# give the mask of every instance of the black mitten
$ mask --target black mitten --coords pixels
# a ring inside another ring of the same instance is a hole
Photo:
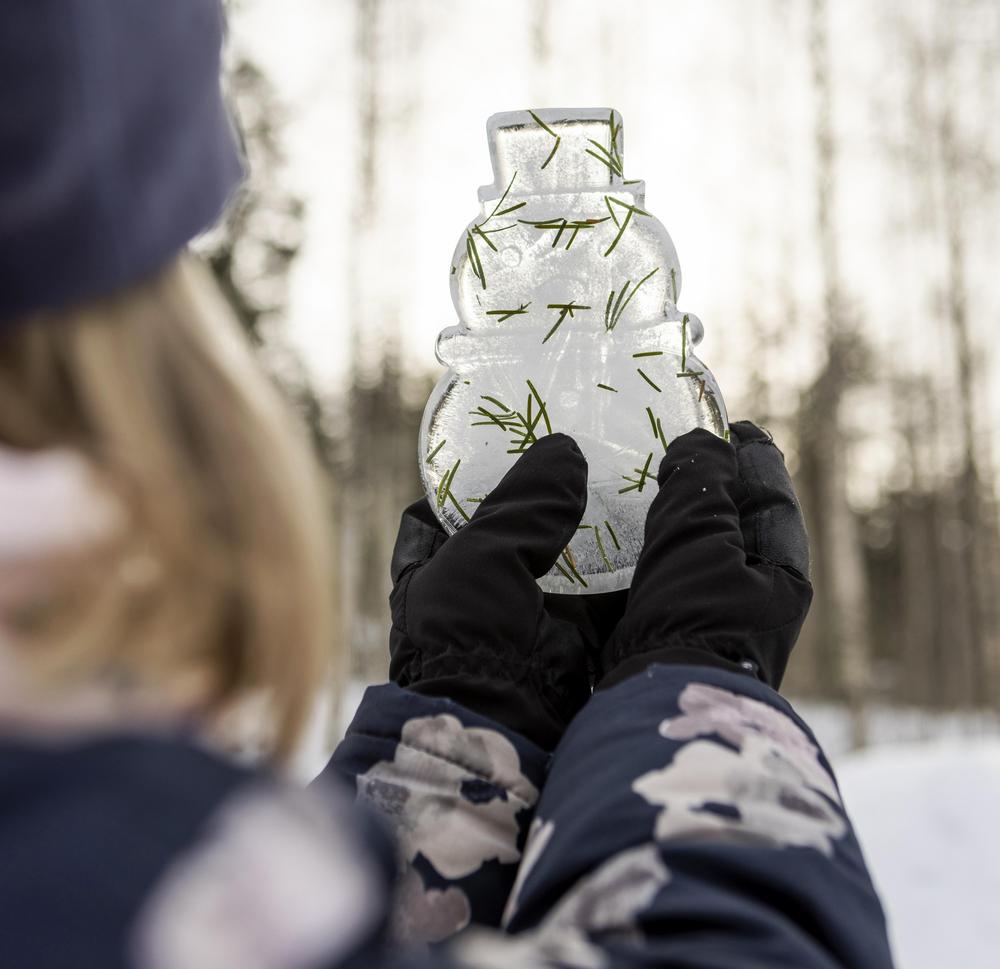
[[[812,589],[808,579],[808,545],[802,517],[782,456],[767,434],[747,421],[731,425],[732,445],[704,430],[694,430],[670,443],[657,475],[660,489],[648,512],[644,540],[624,615],[601,654],[601,688],[616,683],[655,662],[712,665],[753,674],[777,689],[811,602]]]
[[[587,463],[574,441],[565,435],[553,433],[531,446],[478,508],[471,521],[451,537],[446,537],[425,498],[404,511],[392,563],[390,677],[394,682],[423,694],[446,697],[508,726],[549,750],[556,744],[567,724],[590,695],[586,647],[577,625],[550,615],[536,580],[550,570],[575,533],[584,512],[587,492]]]

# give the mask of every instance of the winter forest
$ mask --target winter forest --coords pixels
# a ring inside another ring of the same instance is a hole
[[[433,355],[436,333],[457,321],[448,288],[449,256],[476,207],[476,187],[491,180],[484,123],[496,111],[544,107],[614,107],[624,116],[626,177],[646,179],[649,205],[672,234],[684,274],[684,302],[706,325],[700,355],[717,375],[731,419],[750,418],[773,432],[793,471],[810,530],[815,598],[784,692],[841,724],[840,751],[860,750],[890,734],[921,740],[936,735],[925,723],[951,724],[947,731],[996,733],[1000,690],[999,352],[992,335],[1000,324],[1000,134],[1000,7],[992,0],[631,0],[611,5],[584,0],[285,0],[232,0],[229,83],[251,166],[250,186],[223,228],[201,245],[267,367],[305,414],[331,481],[330,523],[339,544],[338,610],[353,684],[386,677],[388,565],[401,509],[418,495],[417,430],[426,397],[442,370]],[[907,965],[943,965],[912,904],[895,928]]]
[[[456,320],[447,289],[447,260],[490,170],[483,127],[489,113],[523,106],[610,105],[624,114],[627,171],[648,180],[651,203],[674,238],[685,274],[685,300],[707,324],[703,354],[717,374],[732,416],[753,418],[773,431],[795,472],[812,539],[816,602],[790,670],[790,693],[850,704],[855,744],[865,744],[865,708],[885,702],[932,708],[995,708],[1000,694],[1000,537],[997,512],[997,349],[991,335],[1000,320],[1000,297],[994,284],[1000,216],[1000,147],[993,122],[1000,104],[1000,9],[988,0],[863,3],[847,0],[585,3],[551,0],[504,4],[502,14],[481,4],[416,0],[297,0],[279,8],[244,0],[233,12],[231,85],[252,166],[251,188],[220,237],[208,240],[213,266],[271,370],[304,409],[336,486],[331,518],[343,553],[338,601],[353,675],[371,680],[384,674],[389,556],[400,509],[417,495],[416,430],[427,392],[441,370],[432,357],[435,333]]]

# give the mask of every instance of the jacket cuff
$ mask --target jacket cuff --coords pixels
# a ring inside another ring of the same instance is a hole
[[[713,668],[758,678],[758,667],[751,661],[737,662],[723,658],[706,650],[691,647],[677,646],[668,646],[650,650],[625,658],[606,674],[595,687],[595,692],[614,686],[633,676],[642,675],[652,664],[696,666]]]
[[[541,788],[548,768],[550,753],[506,725],[478,712],[474,711],[447,697],[421,695],[411,689],[388,683],[367,688],[355,716],[347,730],[341,748],[341,759],[334,755],[333,762],[350,760],[351,769],[341,772],[351,775],[364,772],[366,760],[384,758],[401,740],[408,722],[447,715],[458,721],[465,732],[471,729],[490,730],[504,737],[515,750],[519,763],[519,772],[537,789]],[[459,746],[450,750],[446,756],[464,760]],[[506,786],[503,777],[490,778],[501,786]],[[346,758],[348,750],[354,753],[354,757]]]

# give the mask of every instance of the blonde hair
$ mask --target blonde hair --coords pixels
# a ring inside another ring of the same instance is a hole
[[[0,441],[29,451],[66,445],[84,454],[127,508],[129,525],[114,548],[76,570],[21,631],[21,651],[47,684],[113,676],[201,709],[221,712],[234,701],[266,690],[272,722],[271,754],[282,759],[291,751],[333,651],[329,510],[305,431],[258,366],[204,267],[185,255],[152,279],[84,306],[23,321],[0,339]]]

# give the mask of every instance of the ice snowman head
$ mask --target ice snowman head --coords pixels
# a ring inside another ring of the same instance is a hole
[[[581,527],[552,571],[539,582],[546,591],[566,593],[606,592],[628,587],[641,546],[646,511],[657,489],[656,472],[669,440],[697,426],[728,437],[724,405],[713,376],[692,351],[704,332],[698,318],[676,308],[682,279],[676,251],[663,225],[645,209],[644,182],[624,179],[622,120],[611,109],[552,109],[494,114],[487,125],[495,182],[479,190],[480,213],[466,228],[451,260],[451,293],[461,323],[440,333],[436,355],[449,368],[434,390],[425,409],[419,441],[421,475],[431,503],[447,531],[459,529],[522,452],[540,437],[558,430],[574,437],[589,464],[588,504]]]

